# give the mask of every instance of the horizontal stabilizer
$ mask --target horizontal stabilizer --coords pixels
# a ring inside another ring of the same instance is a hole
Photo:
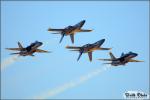
[[[4,49],[10,50],[21,51],[21,48],[6,48]]]
[[[81,51],[77,49],[75,50],[68,50],[71,51]]]
[[[49,28],[48,31],[60,31],[58,32],[65,30],[63,29],[55,29]]]
[[[102,63],[105,64],[112,64],[110,63]]]
[[[19,53],[11,53],[10,55],[21,54]]]
[[[67,49],[80,49],[82,47],[72,46],[66,46]]]
[[[53,34],[62,34],[60,33],[50,33]]]
[[[112,59],[99,59],[97,60],[108,61],[112,61]]]

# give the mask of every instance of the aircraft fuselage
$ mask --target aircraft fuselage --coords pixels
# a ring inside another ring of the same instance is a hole
[[[40,42],[36,41],[37,42],[32,43],[28,46],[20,51],[19,53],[21,56],[25,56],[29,55],[34,56],[32,54],[36,52],[36,49],[42,45],[44,43]]]
[[[91,52],[100,48],[100,46],[104,43],[105,39],[103,39],[101,40],[96,42],[92,44],[87,44],[82,46],[83,50],[83,53]]]
[[[112,61],[111,65],[116,66],[120,65],[124,65],[129,62],[129,60],[137,56],[138,54],[130,52],[131,53],[126,54],[119,58],[112,60]]]
[[[80,32],[81,27],[84,25],[85,21],[85,20],[82,21],[73,26],[69,26],[65,28],[62,32],[62,34],[68,35],[73,34],[77,33],[75,32]]]

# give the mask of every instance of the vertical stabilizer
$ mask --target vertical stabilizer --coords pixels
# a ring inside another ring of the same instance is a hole
[[[116,57],[111,53],[113,52],[109,52],[109,54],[112,60],[116,59]]]
[[[18,44],[19,48],[23,49],[23,47],[19,41]]]

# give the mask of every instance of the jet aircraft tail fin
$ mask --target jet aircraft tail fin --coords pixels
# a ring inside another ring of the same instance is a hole
[[[123,51],[120,57],[123,57],[124,55]]]
[[[65,35],[65,33],[62,33],[64,34],[60,34],[62,35],[60,40],[59,43],[61,43]]]
[[[80,53],[77,60],[78,62],[83,52],[80,52]]]
[[[20,49],[23,49],[23,47],[19,41],[18,44],[18,45]]]
[[[116,57],[111,53],[113,52],[109,52],[109,54],[112,60],[116,59]]]
[[[90,62],[92,61],[92,52],[88,52],[88,54]]]
[[[74,34],[70,34],[71,42],[74,43]]]

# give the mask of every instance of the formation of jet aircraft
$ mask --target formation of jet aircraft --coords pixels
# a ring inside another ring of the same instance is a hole
[[[46,53],[50,52],[48,51],[43,50],[37,48],[40,47],[43,43],[38,41],[34,41],[36,42],[32,43],[28,46],[24,48],[19,41],[18,44],[19,48],[5,48],[9,50],[20,51],[16,53],[10,53],[13,54],[19,54],[21,56],[35,56],[32,54],[36,52],[41,53]]]
[[[109,59],[99,59],[97,60],[110,61],[112,62],[106,63],[103,64],[111,64],[113,66],[125,65],[126,63],[131,62],[143,62],[143,61],[131,59],[137,56],[139,54],[131,52],[124,54],[123,52],[119,58],[116,58],[110,51],[109,54],[111,58]]]
[[[67,49],[75,49],[70,51],[78,51],[80,53],[78,58],[77,61],[79,60],[83,52],[84,53],[88,53],[89,59],[91,62],[92,60],[92,52],[96,50],[109,50],[112,48],[104,48],[100,46],[104,43],[105,39],[101,39],[103,40],[100,40],[92,44],[86,44],[80,47],[78,46],[66,46]]]
[[[61,34],[61,38],[59,42],[60,43],[61,43],[64,36],[70,35],[71,41],[73,44],[74,42],[74,36],[76,32],[90,32],[93,30],[87,29],[82,29],[83,25],[85,24],[85,20],[83,20],[78,23],[72,26],[68,26],[62,29],[55,29],[49,28],[48,31],[54,31],[58,33],[52,33],[55,34]]]
[[[105,41],[105,39],[102,39],[94,43],[90,44],[86,44],[82,46],[66,46],[67,49],[72,49],[69,51],[78,51],[79,53],[79,57],[78,55],[77,61],[78,61],[83,53],[88,53],[89,59],[89,61],[92,61],[92,52],[94,52],[96,50],[109,50],[112,48],[105,48],[101,47],[102,45]],[[65,36],[70,35],[71,41],[73,44],[74,42],[74,37],[75,33],[80,32],[90,32],[93,30],[87,29],[82,29],[83,25],[85,24],[85,20],[83,20],[78,23],[72,26],[68,26],[62,29],[57,29],[49,28],[48,31],[54,31],[58,33],[52,33],[55,34],[61,34],[61,38],[59,42],[61,43],[64,37]],[[42,53],[49,53],[49,51],[45,51],[45,50],[38,49],[43,43],[38,41],[34,41],[36,42],[32,43],[28,46],[24,48],[19,41],[18,44],[19,48],[6,48],[7,50],[11,50],[18,51],[20,52],[12,53],[10,54],[17,54],[21,56],[35,56],[33,55],[35,52]],[[131,52],[125,54],[123,53],[122,52],[121,57],[117,58],[110,52],[109,53],[109,54],[111,58],[109,59],[100,59],[98,60],[107,61],[111,61],[107,63],[103,63],[106,64],[111,64],[113,66],[125,65],[126,63],[131,62],[143,62],[143,61],[131,59],[137,56],[139,54]]]

